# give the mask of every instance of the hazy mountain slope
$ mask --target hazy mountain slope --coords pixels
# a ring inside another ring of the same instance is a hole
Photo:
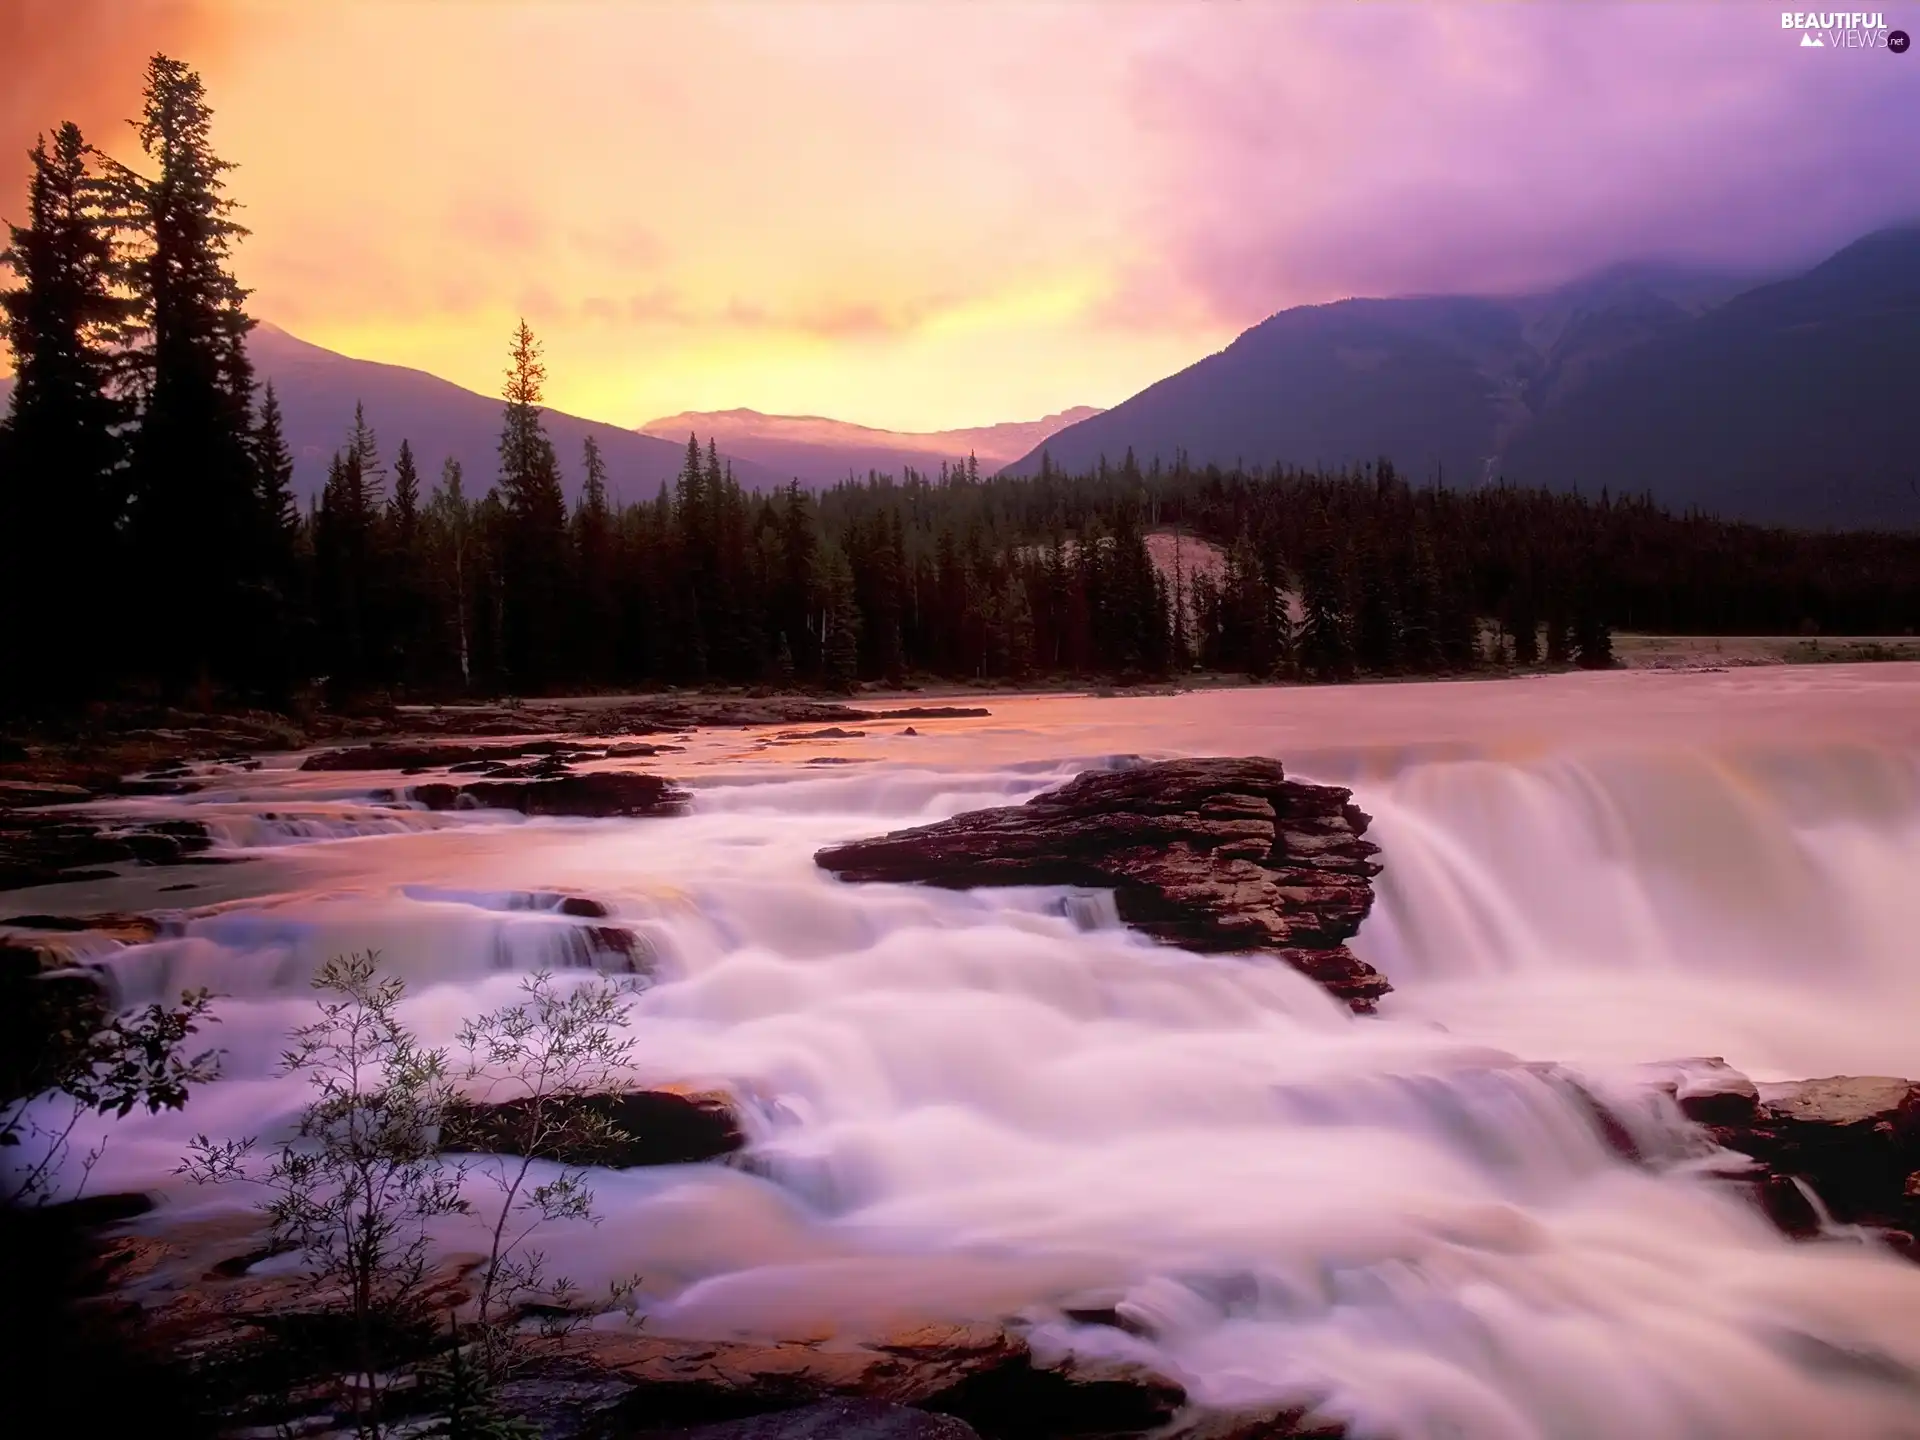
[[[898,475],[907,466],[924,472],[937,471],[941,462],[963,462],[971,452],[985,469],[994,470],[1023,455],[1060,429],[1100,413],[1096,408],[1082,406],[1034,421],[934,432],[897,432],[812,416],[769,415],[749,409],[684,413],[655,420],[639,428],[643,433],[664,438],[684,437],[690,430],[714,435],[729,454],[753,461],[783,477],[791,475],[810,485],[823,485],[872,470]]]
[[[1759,286],[1735,276],[1625,265],[1543,295],[1506,298],[1356,300],[1281,312],[1249,330],[1224,350],[1044,442],[1055,461],[1076,470],[1133,450],[1141,463],[1186,452],[1193,462],[1343,466],[1387,455],[1407,474],[1468,484],[1496,477],[1592,492],[1650,490],[1664,503],[1757,520],[1814,525],[1920,524],[1920,407],[1911,394],[1920,373],[1920,228],[1869,235],[1805,274]],[[1038,449],[1009,467],[1019,474],[1037,469]]]
[[[410,440],[428,486],[437,480],[443,460],[450,455],[462,461],[469,495],[483,493],[495,480],[502,405],[498,398],[481,395],[419,370],[346,357],[300,340],[277,327],[261,323],[250,336],[249,347],[262,385],[271,378],[276,385],[296,463],[295,485],[304,498],[324,485],[329,457],[342,445],[351,426],[355,402],[363,402],[389,467],[403,437]],[[549,410],[544,417],[559,459],[568,497],[576,495],[582,479],[581,444],[589,433],[596,438],[607,461],[610,487],[625,500],[648,498],[678,470],[684,455],[685,435],[677,443]],[[777,478],[749,462],[735,459],[735,475],[750,488],[771,488]]]
[[[1752,290],[1654,341],[1632,349],[1517,435],[1502,467],[1515,480],[1586,489],[1649,490],[1666,503],[1782,523],[1835,525],[1920,524],[1920,227],[1871,234],[1802,275]]]
[[[1463,297],[1386,300],[1359,299],[1286,310],[1248,330],[1224,350],[1142,391],[1117,407],[1053,435],[1043,446],[1056,463],[1078,471],[1105,457],[1117,462],[1130,446],[1143,466],[1155,455],[1169,463],[1183,450],[1193,464],[1274,463],[1335,467],[1390,456],[1402,470],[1421,477],[1477,478],[1528,373],[1521,315],[1503,302]],[[1015,473],[1031,473],[1038,465],[1037,450],[1014,465]]]

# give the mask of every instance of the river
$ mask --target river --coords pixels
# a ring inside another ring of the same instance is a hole
[[[205,820],[248,864],[168,870],[9,896],[8,910],[187,908],[169,938],[105,955],[129,1004],[200,984],[220,992],[225,1071],[178,1115],[130,1118],[115,1129],[92,1186],[159,1189],[171,1214],[235,1201],[185,1187],[171,1174],[191,1133],[276,1135],[305,1094],[274,1068],[286,1030],[312,1013],[307,980],[328,955],[371,948],[409,984],[406,1018],[436,1044],[543,965],[589,977],[595,954],[552,897],[590,895],[636,933],[653,976],[632,1004],[636,1081],[725,1086],[744,1099],[752,1163],[627,1171],[598,1177],[599,1225],[553,1228],[542,1242],[556,1266],[586,1286],[638,1272],[650,1329],[663,1334],[856,1335],[908,1320],[1026,1318],[1038,1346],[1149,1360],[1210,1406],[1305,1398],[1364,1434],[1419,1439],[1920,1436],[1920,1269],[1864,1243],[1792,1244],[1694,1167],[1645,1168],[1618,1159],[1575,1098],[1520,1061],[1561,1061],[1617,1102],[1655,1152],[1678,1118],[1651,1088],[1647,1062],[1716,1054],[1760,1080],[1920,1070],[1920,665],[1879,665],[1199,693],[1148,698],[995,697],[985,720],[872,723],[859,738],[772,742],[772,731],[700,732],[679,752],[643,762],[693,789],[692,814],[667,820],[555,821],[386,808],[366,798],[393,777],[302,771],[286,756],[146,809]],[[1375,1017],[1356,1017],[1285,967],[1158,948],[1118,928],[1098,900],[1034,891],[957,893],[833,882],[810,861],[819,846],[1028,796],[1115,756],[1273,754],[1296,775],[1352,785],[1384,851],[1378,903],[1354,946],[1396,984]],[[1128,1328],[1076,1323],[1066,1312],[1117,1307]]]

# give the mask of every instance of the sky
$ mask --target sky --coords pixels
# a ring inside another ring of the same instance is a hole
[[[130,129],[146,54],[164,49],[201,70],[250,235],[235,262],[255,314],[319,344],[497,392],[511,326],[523,315],[545,342],[552,405],[629,426],[672,412],[746,406],[915,431],[1032,418],[1078,404],[1109,405],[1210,352],[1278,308],[1363,294],[1527,290],[1634,257],[1767,271],[1812,260],[1877,225],[1920,217],[1920,54],[1802,48],[1776,10],[1749,3],[1263,3],[1259,0],[278,0],[5,0],[0,5],[0,216],[19,218],[32,136],[70,117],[109,152],[134,159]],[[1888,24],[1920,32],[1918,3],[1884,9]]]

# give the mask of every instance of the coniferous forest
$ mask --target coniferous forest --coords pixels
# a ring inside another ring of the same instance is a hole
[[[0,704],[19,712],[133,694],[283,705],[301,696],[432,698],[704,683],[849,689],[864,681],[1166,677],[1196,668],[1294,680],[1447,673],[1538,663],[1608,666],[1613,629],[1702,634],[1908,634],[1920,619],[1920,536],[1794,533],[1665,512],[1621,476],[1616,493],[1590,497],[1502,487],[1412,487],[1384,459],[1360,473],[1228,472],[1118,458],[1089,474],[985,478],[972,463],[935,474],[851,479],[822,494],[744,492],[710,443],[691,437],[678,481],[651,500],[616,507],[598,451],[558,456],[542,427],[542,349],[524,322],[509,340],[496,473],[470,476],[353,417],[318,502],[302,512],[274,388],[257,384],[244,345],[251,323],[231,259],[243,236],[200,78],[180,62],[157,55],[147,70],[136,166],[109,159],[68,123],[35,146],[26,223],[11,226],[4,320],[17,380],[0,436]],[[1147,538],[1169,532],[1220,550],[1218,566],[1155,565]],[[563,465],[581,481],[571,510],[563,496]]]

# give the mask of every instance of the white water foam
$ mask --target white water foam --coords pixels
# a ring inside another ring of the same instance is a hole
[[[749,1163],[608,1173],[596,1181],[605,1223],[545,1234],[552,1261],[586,1286],[640,1272],[650,1330],[698,1335],[864,1333],[899,1320],[1024,1318],[1038,1344],[1142,1359],[1171,1372],[1208,1406],[1316,1403],[1367,1437],[1920,1437],[1920,1272],[1861,1242],[1795,1245],[1687,1166],[1632,1166],[1615,1155],[1581,1089],[1519,1059],[1575,1061],[1654,1153],[1680,1153],[1680,1121],[1659,1097],[1632,1093],[1634,1063],[1713,1052],[1763,1073],[1920,1072],[1915,1036],[1919,788],[1911,756],[1885,750],[1810,746],[1797,752],[1585,751],[1523,762],[1442,761],[1359,782],[1389,866],[1359,947],[1399,984],[1377,1019],[1356,1019],[1297,974],[1264,961],[1177,953],[1130,936],[1082,896],[839,885],[811,865],[818,845],[1030,794],[1078,767],[865,766],[823,774],[737,770],[698,790],[694,815],[673,821],[492,823],[310,847],[325,888],[187,921],[183,935],[107,957],[131,997],[204,982],[222,990],[228,1073],[178,1116],[138,1117],[119,1128],[94,1183],[163,1187],[188,1133],[280,1133],[303,1097],[272,1065],[285,1029],[310,1015],[306,981],[329,953],[374,947],[412,986],[406,1015],[431,1041],[446,1042],[462,1018],[508,1000],[527,968],[555,964],[587,922],[560,914],[552,897],[590,894],[648,942],[653,982],[632,1000],[637,1082],[720,1083],[751,1099]],[[1107,1308],[1125,1329],[1069,1318]]]

